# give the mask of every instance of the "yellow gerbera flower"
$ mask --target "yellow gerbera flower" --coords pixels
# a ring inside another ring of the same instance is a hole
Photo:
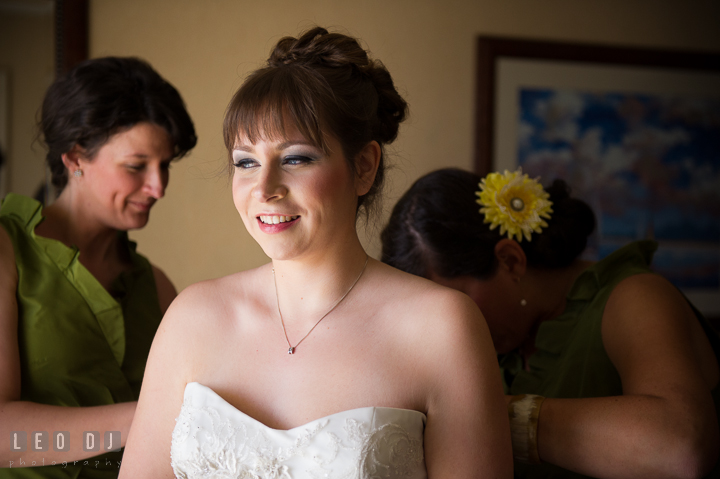
[[[527,241],[531,241],[532,232],[540,233],[548,225],[544,219],[549,219],[552,212],[552,203],[549,199],[549,195],[536,179],[531,179],[519,169],[513,173],[505,170],[504,174],[496,173],[490,173],[479,183],[480,189],[476,194],[480,197],[476,202],[483,206],[479,211],[485,215],[484,223],[491,223],[490,230],[500,226],[500,235],[508,234],[508,238],[516,237],[517,241],[521,243],[523,235]]]

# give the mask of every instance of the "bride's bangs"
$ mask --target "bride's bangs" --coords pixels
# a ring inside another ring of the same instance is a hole
[[[318,112],[315,107],[316,103],[308,85],[287,69],[265,69],[256,72],[248,78],[232,99],[226,112],[223,129],[224,141],[229,153],[233,150],[238,139],[254,144],[261,140],[267,141],[287,138],[286,122],[290,121],[311,144],[327,152],[327,144],[322,130]]]

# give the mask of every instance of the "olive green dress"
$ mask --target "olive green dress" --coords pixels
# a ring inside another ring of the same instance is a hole
[[[0,207],[0,223],[12,239],[18,273],[17,301],[18,305],[18,337],[21,367],[21,400],[70,407],[98,406],[137,400],[151,343],[162,317],[152,268],[147,259],[135,252],[135,243],[128,240],[126,231],[118,233],[127,247],[134,268],[117,278],[108,293],[78,260],[79,251],[55,240],[34,235],[35,227],[43,220],[41,204],[27,197],[9,194]],[[67,464],[41,467],[7,468],[0,469],[0,478],[108,478],[117,476],[122,452],[111,452],[94,458]],[[47,431],[51,439],[54,431]],[[28,440],[33,431],[27,431]]]
[[[649,266],[657,246],[654,241],[638,241],[623,247],[584,271],[575,282],[568,295],[566,307],[562,314],[556,318],[542,323],[538,330],[535,343],[537,350],[528,360],[529,371],[523,370],[520,357],[512,353],[500,358],[505,384],[510,394],[536,394],[551,398],[585,398],[623,395],[622,385],[620,377],[605,351],[601,334],[602,315],[607,301],[615,286],[630,275],[652,272]],[[515,473],[517,478],[584,478],[588,477],[550,464],[528,465],[515,462]],[[717,334],[701,314],[693,308],[710,341],[716,356],[720,359],[720,341]],[[720,385],[712,391],[716,411],[720,416]],[[717,467],[709,477],[720,477]]]

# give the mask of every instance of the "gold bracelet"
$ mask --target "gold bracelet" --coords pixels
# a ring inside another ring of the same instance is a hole
[[[546,399],[542,396],[530,394],[521,394],[513,397],[508,404],[508,411],[510,422],[513,453],[515,459],[521,462],[532,464],[541,464],[538,450],[537,433],[539,412],[543,401]]]

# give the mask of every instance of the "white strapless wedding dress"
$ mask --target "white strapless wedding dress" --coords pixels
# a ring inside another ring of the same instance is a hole
[[[176,477],[186,479],[210,478],[219,479],[287,479],[310,478],[339,479],[392,478],[423,479],[427,477],[423,454],[423,435],[426,417],[423,413],[412,410],[378,407],[366,407],[337,413],[289,430],[273,429],[248,416],[227,402],[209,388],[197,383],[188,383],[185,390],[184,401],[173,432],[171,449],[172,465]]]

